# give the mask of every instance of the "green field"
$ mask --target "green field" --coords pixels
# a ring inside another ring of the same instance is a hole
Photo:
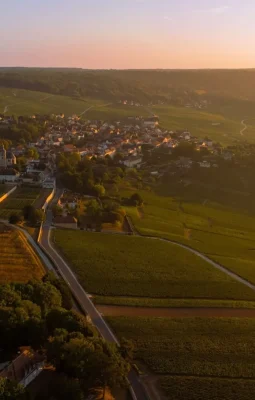
[[[172,240],[189,246],[205,254],[211,258],[249,280],[255,283],[255,220],[254,216],[242,213],[209,201],[205,205],[203,201],[197,202],[183,201],[175,197],[165,196],[161,196],[152,191],[144,190],[138,190],[144,201],[144,206],[140,208],[130,207],[126,207],[127,214],[130,216],[135,226],[141,235],[160,237]],[[120,196],[128,197],[137,190],[133,188],[120,189]]]
[[[103,101],[92,99],[81,99],[77,100],[67,96],[55,95],[39,92],[19,89],[0,88],[0,113],[4,112],[8,115],[22,115],[45,114],[58,114],[63,113],[67,116],[70,116],[74,114],[80,114],[92,106],[99,106],[107,103]]]
[[[5,200],[0,204],[0,218],[4,219],[8,219],[11,214],[18,214],[23,210],[24,206],[29,204],[33,205],[39,200],[41,195],[45,197],[45,191],[35,188],[28,188],[22,187],[17,189]]]
[[[240,135],[241,125],[241,120],[247,116],[247,112],[239,116],[234,111],[231,113],[228,108],[224,107],[217,109],[204,111],[182,107],[177,107],[166,105],[152,107],[151,110],[146,107],[133,107],[126,105],[119,105],[116,101],[110,102],[103,100],[88,98],[78,98],[20,89],[0,88],[0,113],[4,112],[8,115],[58,114],[63,113],[67,116],[75,114],[79,115],[83,113],[83,118],[88,119],[113,120],[126,120],[130,116],[142,116],[147,117],[154,113],[160,117],[160,123],[162,127],[171,130],[181,129],[182,130],[188,130],[195,136],[202,138],[210,136],[214,141],[218,141],[224,144],[231,144],[234,140],[242,141],[247,140],[251,142],[255,142],[255,120],[250,119],[248,122],[249,127],[243,136]],[[211,125],[218,122],[221,125],[215,126]]]
[[[114,317],[107,320],[119,338],[124,337],[128,339],[132,339],[135,345],[135,359],[140,365],[140,370],[145,365],[154,374],[160,378],[161,387],[169,399],[181,400],[185,399],[214,400],[248,400],[255,388],[255,350],[254,337],[255,321],[251,319],[194,319],[190,318],[186,319],[138,318]]]
[[[238,121],[236,118],[234,112],[231,117],[222,110],[223,114],[208,112],[207,110],[203,111],[195,109],[176,107],[167,105],[163,106],[157,106],[152,108],[153,113],[159,116],[161,125],[171,130],[186,130],[190,131],[192,135],[200,138],[209,137],[215,141],[224,144],[229,144],[235,140],[242,141],[245,139],[250,142],[255,142],[255,126],[252,121],[248,121],[249,127],[243,136],[240,135],[241,125],[241,121],[248,114],[244,112],[243,116]],[[215,126],[214,123],[221,124]]]
[[[124,296],[154,298],[180,298],[246,300],[255,300],[255,295],[254,291],[237,282],[222,272],[217,270],[196,255],[169,243],[133,236],[118,236],[86,233],[82,231],[57,230],[53,233],[55,243],[65,256],[77,275],[81,283],[89,293],[106,296]]]

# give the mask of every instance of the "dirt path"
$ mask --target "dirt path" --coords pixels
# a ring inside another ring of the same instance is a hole
[[[246,131],[248,127],[245,123],[245,120],[243,120],[242,119],[241,124],[243,127],[244,128],[240,130],[240,134],[242,137],[245,131]]]
[[[255,318],[255,309],[244,309],[222,308],[156,308],[142,307],[120,306],[100,305],[96,305],[98,311],[104,316],[116,316],[139,317],[154,317],[175,318],[212,317],[219,318],[217,317],[232,318]]]

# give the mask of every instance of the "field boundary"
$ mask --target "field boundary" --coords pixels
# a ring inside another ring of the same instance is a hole
[[[13,187],[10,191],[6,193],[1,197],[0,198],[0,203],[2,202],[17,189],[17,186]]]

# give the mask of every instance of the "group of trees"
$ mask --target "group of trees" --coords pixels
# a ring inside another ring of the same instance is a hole
[[[174,70],[162,71],[141,70],[131,71],[119,71],[115,70],[109,71],[87,71],[79,69],[40,69],[18,68],[0,68],[0,86],[14,88],[19,88],[57,94],[62,94],[74,97],[92,97],[111,100],[128,99],[132,100],[149,101],[158,99],[175,102],[179,101],[196,100],[201,98],[201,93],[197,93],[198,88],[203,89],[208,96],[218,96],[220,97],[254,99],[255,85],[255,74],[254,70],[230,71],[219,70],[189,71]]]
[[[0,342],[5,344],[2,353],[2,358],[16,352],[19,346],[31,346],[35,350],[43,352],[48,362],[56,368],[56,378],[51,383],[47,391],[42,391],[35,400],[84,400],[91,389],[99,388],[113,387],[126,385],[126,377],[129,370],[129,362],[132,355],[132,343],[126,341],[119,347],[108,343],[99,337],[96,329],[89,323],[85,317],[72,309],[72,299],[70,291],[67,285],[53,274],[47,274],[42,281],[31,281],[26,284],[8,284],[0,286]],[[29,394],[20,386],[5,379],[0,379],[0,399],[25,400]]]
[[[22,120],[17,118],[13,116],[12,118],[12,122],[5,127],[2,126],[0,130],[0,139],[7,140],[14,145],[17,144],[24,144],[36,141],[40,135],[44,133],[46,128],[44,124],[36,119],[32,119],[24,117],[22,117]]]
[[[103,197],[105,194],[105,185],[118,183],[122,179],[125,174],[125,169],[119,166],[118,161],[111,160],[110,158],[95,158],[90,160],[85,157],[81,160],[79,153],[67,154],[61,153],[58,157],[57,162],[58,178],[63,185],[70,190],[80,193],[99,197]]]
[[[31,226],[36,226],[42,222],[43,221],[45,217],[44,213],[42,209],[36,209],[34,206],[30,205],[26,205],[20,214],[14,213],[11,214],[9,218],[9,223],[13,224],[17,224],[23,221],[24,220]]]

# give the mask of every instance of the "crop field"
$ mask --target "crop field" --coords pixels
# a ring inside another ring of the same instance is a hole
[[[0,283],[15,282],[26,282],[32,279],[41,279],[45,272],[44,268],[25,238],[22,233],[18,231],[7,230],[4,232],[0,233],[1,252],[0,253]]]
[[[89,293],[106,296],[124,296],[154,298],[187,298],[210,299],[241,300],[255,300],[255,292],[209,265],[206,261],[193,254],[170,243],[132,236],[115,236],[103,234],[93,234],[81,231],[57,230],[53,232],[55,243],[72,266],[81,283]]]
[[[55,95],[39,92],[20,89],[0,88],[0,113],[4,112],[8,115],[22,115],[45,114],[58,114],[63,113],[67,116],[75,114],[81,114],[91,106],[100,106],[107,103],[103,101],[92,99],[81,99],[77,100],[67,96]]]
[[[25,205],[31,204],[32,206],[39,198],[40,200],[41,193],[45,198],[45,193],[43,190],[35,188],[28,188],[22,187],[17,189],[8,197],[8,198],[1,203],[0,204],[0,218],[4,219],[8,219],[11,214],[14,213],[18,214],[21,212]]]
[[[127,214],[130,216],[135,226],[141,235],[160,237],[172,240],[189,246],[201,252],[247,279],[255,283],[255,220],[254,216],[244,214],[218,204],[209,202],[205,204],[202,202],[186,202],[174,197],[160,196],[152,191],[142,190],[138,190],[144,201],[144,206],[139,208],[133,207],[126,207]],[[119,191],[122,197],[128,197],[137,190],[133,188],[126,188]]]
[[[216,400],[220,399],[229,400],[248,400],[255,387],[255,350],[254,337],[255,321],[251,319],[194,318],[180,319],[146,318],[108,317],[107,320],[119,338],[131,339],[135,345],[135,359],[142,370],[144,365],[154,374],[159,377],[159,381],[168,399],[181,400],[185,398],[194,400],[199,399]]]

